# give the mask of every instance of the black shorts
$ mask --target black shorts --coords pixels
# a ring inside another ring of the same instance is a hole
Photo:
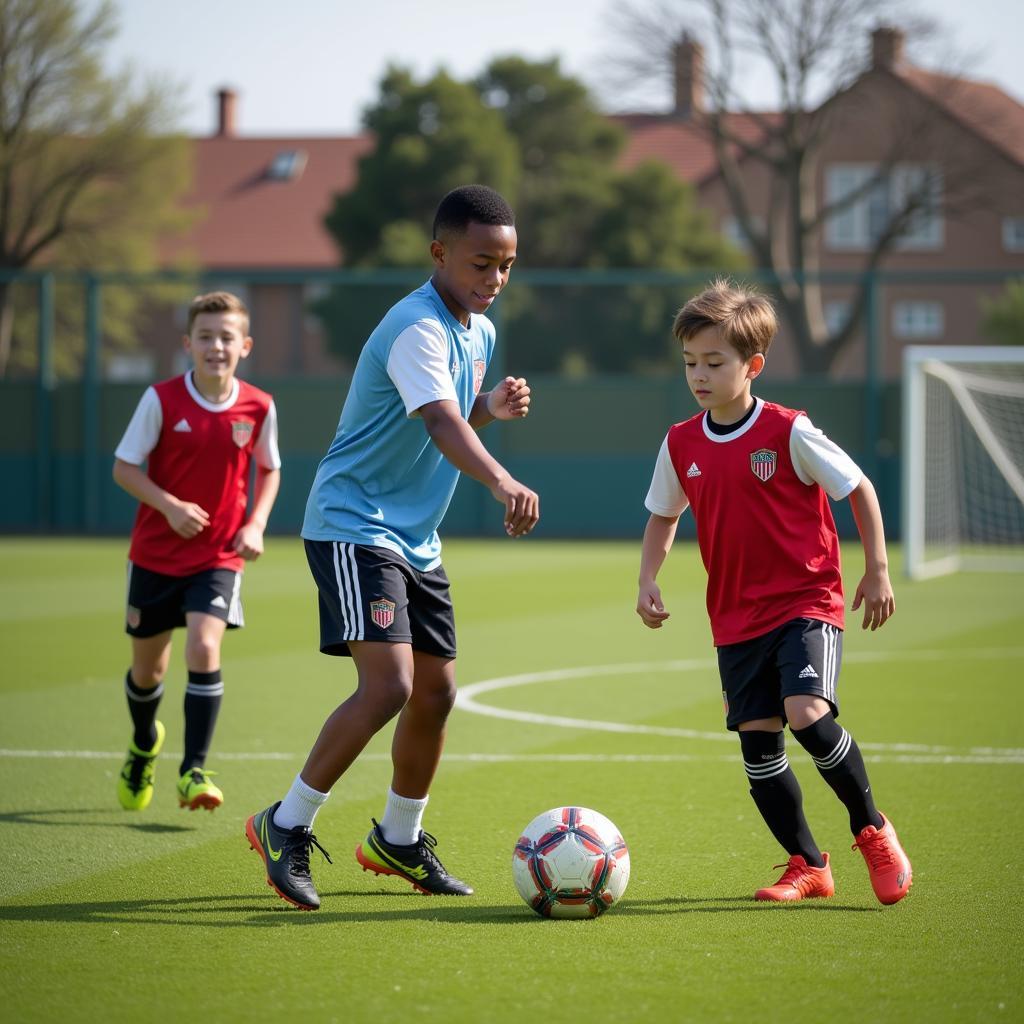
[[[456,658],[455,627],[449,580],[442,566],[424,573],[418,571],[398,555],[387,549],[343,542],[305,540],[305,548],[308,562],[319,592],[320,650],[328,655],[351,656],[348,641],[368,641],[410,644],[415,650],[445,658]]]
[[[230,629],[244,626],[244,619],[240,595],[242,572],[222,568],[209,569],[185,577],[174,577],[149,570],[128,562],[126,632],[134,637],[147,638],[186,625],[186,612],[200,612],[212,615],[226,622]]]
[[[785,722],[784,698],[796,695],[812,695],[824,698],[838,718],[837,688],[842,654],[843,631],[834,625],[810,618],[797,618],[763,635],[745,642],[721,646],[717,650],[727,728],[734,731],[743,722],[778,716]]]

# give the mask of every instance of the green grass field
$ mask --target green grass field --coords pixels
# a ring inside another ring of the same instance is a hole
[[[315,828],[335,864],[311,860],[324,908],[304,915],[276,899],[243,835],[244,818],[285,793],[323,719],[354,685],[351,664],[316,653],[316,602],[299,541],[272,537],[267,555],[246,574],[246,629],[227,638],[223,659],[227,692],[211,762],[227,800],[216,814],[180,812],[174,794],[185,674],[178,641],[161,713],[168,735],[151,808],[134,816],[117,807],[114,784],[129,732],[122,687],[129,645],[121,630],[126,542],[0,540],[0,638],[4,655],[0,700],[1,945],[4,1018],[11,1021],[520,1021],[528,1015],[548,1021],[1022,1021],[1021,881],[1024,834],[1024,589],[1019,576],[973,574],[909,585],[895,572],[898,614],[879,634],[849,629],[840,692],[844,721],[864,749],[879,806],[893,818],[914,865],[914,891],[895,908],[877,905],[839,804],[794,743],[790,750],[820,846],[832,851],[836,898],[788,907],[755,904],[749,897],[785,858],[755,814],[734,738],[726,735],[703,600],[703,571],[692,547],[677,546],[662,577],[671,619],[661,632],[646,631],[633,612],[639,544],[452,541],[445,547],[460,629],[459,685],[520,676],[472,698],[491,712],[458,708],[425,821],[449,867],[477,888],[470,900],[428,898],[359,870],[352,852],[382,809],[389,777],[388,736],[381,734],[335,789]],[[511,850],[521,828],[538,812],[566,802],[593,806],[615,821],[631,846],[632,878],[623,901],[600,920],[542,921],[521,902],[511,883]],[[858,570],[858,551],[846,549],[848,578]]]

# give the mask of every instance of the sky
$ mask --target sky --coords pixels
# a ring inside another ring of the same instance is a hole
[[[492,57],[513,53],[532,59],[560,58],[562,68],[593,86],[605,109],[623,109],[624,97],[599,91],[603,68],[615,45],[615,0],[515,0],[502,4],[464,0],[252,0],[114,0],[121,29],[105,55],[109,71],[131,69],[141,77],[158,75],[175,84],[180,111],[177,127],[191,135],[207,135],[215,129],[215,90],[227,86],[239,92],[238,133],[244,136],[344,135],[359,132],[362,110],[375,100],[379,79],[389,62],[406,66],[421,80],[442,66],[459,79],[477,74]],[[968,63],[970,77],[994,82],[1024,103],[1024,61],[1019,50],[1024,33],[1024,4],[1017,0],[926,0],[913,8],[938,20],[948,31],[947,40]],[[655,88],[629,96],[629,109],[667,109],[669,96]],[[753,73],[744,84],[745,94],[755,102],[771,90],[768,81]],[[893,3],[897,24],[904,5]],[[87,10],[100,0],[81,0]]]

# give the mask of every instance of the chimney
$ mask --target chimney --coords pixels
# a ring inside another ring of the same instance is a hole
[[[900,30],[890,26],[879,26],[871,32],[872,69],[893,70],[903,63],[904,59],[905,34]]]
[[[674,68],[674,114],[679,117],[689,119],[704,109],[704,48],[685,31],[673,48]]]
[[[236,136],[236,111],[238,94],[231,88],[222,88],[217,91],[218,107],[218,120],[216,136],[223,138],[231,138]]]

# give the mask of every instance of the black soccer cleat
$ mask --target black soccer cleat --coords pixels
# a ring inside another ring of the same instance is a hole
[[[259,853],[265,863],[268,883],[281,898],[302,910],[317,910],[320,906],[320,898],[311,878],[309,867],[310,846],[314,846],[321,852],[328,862],[332,863],[330,856],[318,842],[310,827],[297,826],[288,830],[278,828],[273,821],[274,813],[280,805],[280,801],[249,818],[246,823],[245,832],[251,847]]]
[[[429,895],[473,895],[474,889],[448,873],[434,852],[437,841],[431,834],[421,831],[417,842],[409,845],[397,845],[388,843],[384,838],[379,825],[374,818],[373,827],[366,840],[356,848],[355,857],[365,870],[369,870],[378,875],[396,875],[411,883],[416,890]]]

